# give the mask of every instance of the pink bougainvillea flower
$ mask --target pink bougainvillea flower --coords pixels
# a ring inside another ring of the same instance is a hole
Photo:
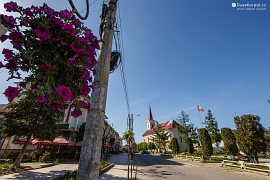
[[[12,58],[13,56],[13,51],[9,49],[4,48],[2,52],[3,55],[4,53],[5,58],[8,59]]]
[[[22,33],[20,32],[13,31],[15,32],[11,32],[9,36],[9,39],[13,41],[17,41],[18,39],[22,37]]]
[[[73,20],[73,24],[74,24],[76,28],[80,28],[82,24],[79,19],[77,19],[77,18]],[[74,17],[75,17],[75,16],[74,15]]]
[[[12,102],[14,98],[18,96],[20,92],[20,90],[18,88],[9,86],[8,87],[3,94],[6,94],[4,95],[8,98],[9,102]]]
[[[7,40],[9,36],[5,35],[2,35],[0,38],[1,42],[3,42]]]
[[[13,46],[14,48],[18,50],[24,49],[23,48],[22,44],[16,43],[14,41]]]
[[[96,75],[97,69],[96,71],[96,67],[94,67],[93,70],[93,74]]]
[[[26,8],[23,10],[24,14],[25,14],[29,16],[32,16],[33,14],[33,13],[30,8]]]
[[[51,8],[46,4],[44,4],[43,7],[45,13],[49,16],[53,15],[54,11],[52,8]]]
[[[72,49],[75,53],[77,50],[77,46],[76,48],[75,42],[74,42],[70,43],[71,50]]]
[[[83,84],[83,85],[79,87],[80,95],[86,96],[87,95],[90,93],[90,89],[87,84]]]
[[[44,41],[50,39],[51,37],[49,30],[49,27],[47,26],[41,26],[43,27],[39,27],[35,29],[34,30],[34,31],[38,37],[39,37],[41,41]]]
[[[3,20],[5,24],[11,28],[14,28],[16,23],[16,21],[14,17],[13,16],[9,16],[1,14],[1,16],[0,16],[2,20]]]
[[[88,80],[90,76],[90,72],[86,70],[81,73],[81,78],[86,81],[87,80]]]
[[[18,10],[18,6],[16,2],[11,2],[13,1],[6,3],[4,4],[4,8],[5,8],[7,12],[16,12]]]
[[[16,69],[18,67],[18,63],[17,65],[18,60],[15,58],[10,58],[9,60],[8,58],[8,63],[5,64],[7,65],[5,65],[7,69]]]
[[[39,65],[39,70],[47,72],[51,72],[53,68],[52,67],[50,64],[43,64]]]
[[[68,62],[73,65],[76,64],[76,59],[78,56],[79,55],[74,55],[74,56],[68,59]]]
[[[70,19],[73,15],[73,13],[67,10],[62,10],[59,12],[59,16],[64,19]]]
[[[38,96],[37,98],[36,96],[36,101],[39,103],[46,103],[47,102],[47,98],[43,96]]]
[[[71,112],[71,116],[73,116],[75,118],[80,117],[78,116],[82,115],[82,112],[79,110],[76,109]]]
[[[50,109],[54,111],[61,110],[65,109],[64,108],[61,104],[56,103],[52,103],[50,106]]]
[[[78,39],[80,42],[87,43],[91,41],[87,38],[85,37],[78,37]]]
[[[86,108],[89,113],[90,109],[90,103],[89,102],[84,106],[85,110]]]
[[[74,28],[71,24],[64,24],[63,27],[67,32],[73,36],[76,36],[77,34],[76,30]]]
[[[63,85],[58,85],[60,86],[56,86],[58,87],[56,88],[58,96],[66,100],[71,100],[73,99],[73,95],[71,90],[70,88]]]
[[[25,82],[20,82],[19,85],[20,87],[25,88],[26,88],[27,83]]]

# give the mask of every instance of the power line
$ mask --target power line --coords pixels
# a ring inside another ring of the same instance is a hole
[[[119,50],[121,53],[121,58],[120,67],[121,75],[123,86],[125,99],[127,108],[128,114],[130,114],[130,109],[128,93],[127,80],[126,76],[125,59],[125,55],[123,45],[122,27],[121,22],[121,14],[120,10],[119,1],[118,2],[118,9],[117,20],[116,29],[117,27],[116,35],[117,39],[116,46],[116,48],[118,44]],[[119,31],[118,29],[119,27]]]

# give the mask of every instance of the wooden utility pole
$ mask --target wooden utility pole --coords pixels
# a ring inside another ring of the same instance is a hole
[[[97,73],[95,77],[94,84],[95,88],[92,94],[90,103],[91,105],[91,109],[88,115],[87,114],[86,124],[80,157],[79,165],[77,175],[77,180],[98,180],[99,174],[99,169],[101,153],[102,143],[103,130],[105,114],[106,99],[107,97],[108,81],[110,69],[110,63],[112,48],[112,43],[114,31],[114,26],[116,19],[116,6],[117,0],[110,0],[106,11],[106,15],[103,24],[104,24],[103,29],[102,37],[102,41],[97,64]]]
[[[0,22],[0,36],[1,36],[7,32],[7,31],[6,27],[2,24]]]

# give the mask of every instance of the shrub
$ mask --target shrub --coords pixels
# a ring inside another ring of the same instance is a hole
[[[190,138],[186,138],[185,141],[186,146],[187,150],[188,153],[193,154],[194,153],[194,149],[192,139]]]
[[[221,136],[224,143],[224,151],[226,154],[233,155],[235,156],[239,151],[236,143],[236,139],[230,128],[222,128],[221,131]]]
[[[46,163],[51,162],[51,153],[47,151],[46,151],[42,154],[43,155],[39,157],[39,162],[41,162]]]
[[[208,158],[211,157],[212,153],[213,155],[213,149],[210,136],[206,129],[204,128],[200,128],[202,129],[198,129],[198,131],[199,139],[201,143],[201,147],[203,155],[204,155]]]

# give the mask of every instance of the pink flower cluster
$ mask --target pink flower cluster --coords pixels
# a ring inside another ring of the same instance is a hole
[[[10,76],[7,80],[15,78],[21,80],[24,85],[19,88],[9,86],[4,93],[10,103],[22,92],[34,95],[36,102],[42,104],[47,103],[51,109],[56,111],[65,109],[69,103],[74,109],[71,113],[72,116],[77,117],[81,115],[81,107],[90,110],[89,98],[88,97],[94,87],[93,82],[93,78],[96,73],[96,50],[99,49],[99,42],[96,36],[93,35],[92,31],[85,26],[71,11],[67,10],[56,11],[45,4],[41,7],[33,6],[26,8],[17,5],[17,2],[11,2],[4,4],[5,11],[19,13],[16,17],[0,14],[0,22],[7,27],[10,32],[0,37],[1,42],[8,40],[12,43],[14,50],[3,48],[2,53],[5,58],[3,62],[0,61],[0,68],[6,68],[9,72]],[[25,72],[29,75],[26,77],[22,77],[20,72]],[[26,84],[31,84],[31,86],[26,88]],[[24,87],[24,91],[20,90]]]

